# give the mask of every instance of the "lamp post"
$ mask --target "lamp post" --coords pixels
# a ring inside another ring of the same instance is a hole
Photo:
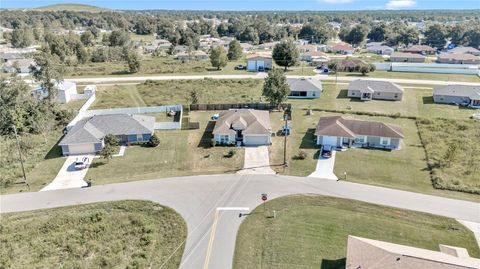
[[[287,140],[287,136],[289,131],[288,128],[288,121],[287,123],[288,118],[288,114],[285,113],[284,116],[284,123],[285,121],[284,130],[284,160],[283,165],[284,167],[288,167],[287,161],[286,158]]]
[[[30,189],[26,176],[25,170],[24,168],[23,157],[22,157],[20,145],[17,132],[16,127],[17,126],[13,125],[14,134],[15,134],[16,143],[18,151],[20,161],[23,174],[24,182],[27,186],[28,190],[30,190]]]

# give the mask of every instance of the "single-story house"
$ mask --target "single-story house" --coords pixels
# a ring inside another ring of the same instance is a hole
[[[57,95],[57,102],[62,103],[67,103],[71,101],[73,95],[77,95],[77,91],[76,84],[75,82],[66,81],[62,81],[54,84],[55,88],[58,90]],[[41,99],[46,98],[48,95],[48,90],[41,87],[39,87],[34,90],[34,95]]]
[[[328,55],[322,52],[318,51],[310,51],[302,54],[301,57],[302,60],[308,62],[312,62],[314,61],[318,63],[319,62],[325,63],[329,61],[330,59]]]
[[[291,90],[288,98],[293,99],[321,98],[320,97],[322,90],[322,85],[320,81],[316,79],[311,78],[287,78],[287,82],[289,85]]]
[[[35,60],[30,58],[25,58],[27,59],[19,59],[9,60],[5,63],[3,67],[3,71],[7,73],[19,73],[23,74],[30,73],[31,71],[31,66],[35,66]]]
[[[277,41],[275,42],[267,42],[259,45],[256,47],[260,50],[273,50],[274,46],[280,42]]]
[[[436,61],[437,63],[458,64],[480,64],[480,57],[470,54],[464,53],[466,54],[456,53],[442,53],[444,54],[439,54]]]
[[[246,56],[247,62],[247,70],[250,71],[258,71],[259,68],[262,67],[265,69],[271,69],[272,67],[272,57],[269,55],[257,53],[253,53]]]
[[[435,103],[443,103],[450,104],[463,105],[468,106],[474,108],[480,108],[480,86],[460,85],[449,85],[445,86],[439,86],[434,89],[433,94],[433,99]]]
[[[332,42],[327,44],[327,51],[334,53],[337,53],[346,55],[353,54],[354,52],[354,48],[350,44],[343,42]]]
[[[2,62],[6,62],[10,60],[17,60],[26,58],[21,54],[19,53],[11,53],[7,52],[5,53],[0,53],[0,60],[1,58]]]
[[[365,44],[365,48],[368,49],[370,47],[375,46],[379,46],[383,45],[383,42],[368,42]]]
[[[426,57],[420,54],[409,53],[399,52],[393,52],[390,56],[390,61],[393,62],[408,62],[421,63],[425,62]]]
[[[378,54],[383,55],[391,55],[394,51],[394,49],[388,46],[384,45],[379,45],[375,46],[368,46],[367,48],[367,52],[370,53]]]
[[[387,100],[392,100],[397,101],[402,100],[404,89],[400,86],[394,83],[386,81],[379,81],[365,80],[359,79],[349,83],[347,96],[353,98],[359,98],[363,101],[366,101],[374,99]]]
[[[143,47],[146,53],[151,53],[155,52],[157,49],[168,50],[171,46],[172,44],[167,40],[163,39],[155,39]]]
[[[474,258],[469,256],[467,249],[464,248],[439,244],[440,251],[435,251],[397,244],[349,235],[347,245],[346,269],[364,269],[373,268],[396,269],[414,268],[423,269],[468,269],[479,268],[480,264],[480,259]]]
[[[265,145],[271,144],[272,128],[270,124],[269,112],[267,111],[248,109],[231,109],[220,113],[219,112],[219,117],[215,124],[213,131],[214,138],[217,143],[222,145],[237,144],[241,144],[246,146]]]
[[[478,56],[480,56],[480,50],[477,49],[473,47],[467,47],[459,46],[461,47],[456,47],[448,51],[448,53],[463,54],[470,54]]]
[[[297,46],[300,53],[313,52],[317,51],[317,46],[312,44],[306,44],[302,45],[299,45]]]
[[[126,114],[112,114],[110,115],[97,115],[81,120],[72,127],[58,145],[61,146],[63,155],[86,154],[91,154],[96,153],[102,150],[104,146],[104,137],[108,134],[115,135],[119,140],[121,144],[126,144],[134,142],[148,142],[154,132],[155,118],[151,116],[140,115],[136,114],[132,115]]]
[[[344,69],[344,71],[352,72],[354,71],[358,71],[359,67],[362,65],[368,64],[366,62],[362,60],[357,58],[353,58],[347,57],[347,58],[342,60],[341,63]]]
[[[178,60],[205,60],[209,59],[209,58],[208,54],[203,51],[199,50],[194,50],[196,51],[186,52],[180,52],[174,56]]]
[[[175,55],[183,52],[187,52],[189,51],[189,47],[184,45],[177,45],[173,47],[172,51],[172,55]]]
[[[401,126],[379,122],[360,120],[356,120],[352,118],[341,116],[330,116],[328,117],[321,117],[317,125],[315,133],[317,145],[329,145],[335,147],[364,147],[390,149],[400,149],[404,135]]]
[[[242,50],[244,53],[248,52],[253,49],[253,45],[249,44],[250,43],[241,42],[240,45],[242,49]]]
[[[415,53],[425,55],[431,55],[435,54],[436,50],[433,48],[427,45],[413,45],[404,50],[404,52],[411,53]]]

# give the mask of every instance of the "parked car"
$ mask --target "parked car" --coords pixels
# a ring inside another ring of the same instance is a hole
[[[84,157],[80,159],[77,158],[75,162],[74,161],[74,166],[76,170],[82,170],[88,167],[89,161],[88,157]]]
[[[233,68],[236,70],[246,70],[246,66],[239,64],[241,65],[237,65]]]
[[[332,154],[332,150],[333,150],[332,146],[328,145],[324,145],[326,146],[323,146],[321,156],[324,158],[331,158]]]

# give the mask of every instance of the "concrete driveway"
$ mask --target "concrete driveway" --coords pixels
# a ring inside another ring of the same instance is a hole
[[[333,149],[331,158],[323,158],[320,153],[319,158],[317,161],[316,170],[308,176],[311,177],[321,178],[325,179],[338,180],[337,176],[333,173],[336,154],[336,153],[335,149],[334,151]]]
[[[245,147],[245,152],[244,169],[239,171],[238,170],[238,174],[276,174],[270,167],[269,156],[268,146],[258,146],[256,147]]]
[[[82,159],[88,156],[90,164],[92,162],[94,155],[75,155],[73,156],[69,156],[66,160],[59,172],[52,182],[42,189],[40,191],[56,190],[61,189],[75,188],[79,188],[87,186],[87,184],[84,180],[85,175],[87,174],[88,168],[81,170],[75,170],[74,163],[77,158]]]

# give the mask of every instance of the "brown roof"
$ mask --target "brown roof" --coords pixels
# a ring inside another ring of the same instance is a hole
[[[438,59],[445,60],[475,60],[480,61],[480,57],[470,54],[454,53],[446,53],[438,55]]]
[[[342,60],[342,65],[345,67],[355,68],[357,66],[361,64],[366,64],[366,62],[362,60],[358,59],[351,58],[347,58]]]
[[[334,44],[330,47],[334,50],[341,50],[348,51],[353,50],[353,48],[350,44],[344,43],[336,43],[338,44]]]
[[[251,53],[253,54],[248,54],[246,57],[246,59],[261,58],[267,58],[271,59],[272,57],[272,56],[265,53]]]
[[[359,135],[383,137],[398,138],[404,138],[403,132],[400,126],[396,125],[379,122],[358,120],[341,116],[331,116],[329,117],[321,117],[317,125],[315,135],[328,136],[333,136],[354,138]]]
[[[303,56],[322,57],[328,57],[328,55],[322,52],[316,51],[311,51],[303,53]]]
[[[435,49],[427,45],[414,45],[412,46],[411,46],[404,51],[409,52],[413,52],[417,53],[425,51],[434,52],[435,50]]]
[[[269,112],[267,111],[248,109],[230,109],[232,110],[222,111],[219,118],[215,124],[213,134],[225,134],[236,133],[232,128],[233,125],[237,129],[243,129],[242,134],[261,134],[270,135],[272,129],[270,123]]]
[[[425,57],[425,56],[418,54],[408,53],[396,52],[395,52],[390,55],[390,58],[417,58],[424,59]]]

